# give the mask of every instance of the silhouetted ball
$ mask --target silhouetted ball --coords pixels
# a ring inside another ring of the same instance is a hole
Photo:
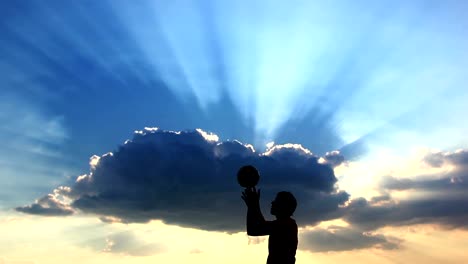
[[[258,182],[260,177],[258,172],[256,168],[254,166],[248,165],[240,168],[237,174],[237,179],[239,184],[243,187],[252,187],[256,186]]]

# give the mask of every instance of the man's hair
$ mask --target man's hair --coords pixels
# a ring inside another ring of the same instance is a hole
[[[292,193],[285,191],[280,191],[282,192],[278,192],[277,197],[278,200],[281,200],[281,202],[284,206],[284,214],[285,212],[288,216],[292,216],[297,206],[297,201],[295,197],[294,197]]]

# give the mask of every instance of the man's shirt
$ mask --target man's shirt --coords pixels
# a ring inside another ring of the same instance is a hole
[[[269,253],[267,264],[295,264],[295,256],[298,243],[298,229],[295,220],[291,218],[285,219],[279,219],[272,221],[267,221],[270,230],[269,241],[268,245]]]

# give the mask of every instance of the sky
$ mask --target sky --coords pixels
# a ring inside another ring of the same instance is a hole
[[[295,195],[299,204],[294,216],[299,226],[299,245],[295,263],[468,263],[468,122],[468,49],[467,1],[290,1],[270,0],[134,1],[114,0],[90,1],[29,0],[25,1],[0,1],[0,159],[0,264],[53,263],[266,263],[268,237],[248,237],[245,231],[245,209],[236,177],[237,169],[248,163],[257,167],[260,173],[261,205],[266,218],[272,220],[268,207],[278,191],[287,190]]]

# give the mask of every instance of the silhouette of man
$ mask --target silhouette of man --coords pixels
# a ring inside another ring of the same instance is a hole
[[[263,216],[259,206],[260,196],[260,190],[257,191],[255,187],[248,187],[242,193],[242,198],[245,202],[248,208],[247,213],[247,234],[250,236],[260,236],[269,235],[269,239],[268,246],[269,252],[267,264],[294,264],[296,251],[298,243],[297,233],[298,233],[296,221],[291,218],[297,206],[297,202],[294,196],[289,192],[282,191],[277,194],[276,198],[272,201],[270,213],[277,218],[273,221],[266,221]]]

